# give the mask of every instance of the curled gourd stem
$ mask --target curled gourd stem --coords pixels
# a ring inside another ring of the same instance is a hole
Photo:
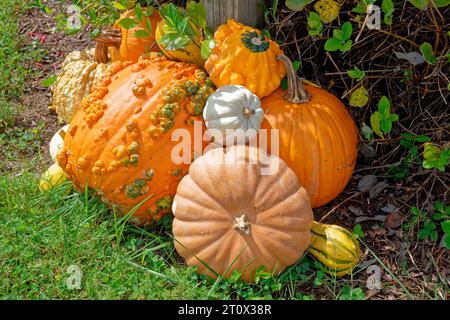
[[[243,233],[247,235],[251,235],[251,224],[248,222],[247,217],[244,213],[242,216],[235,218],[235,220],[234,229]]]
[[[243,114],[246,118],[250,118],[251,116],[255,114],[255,110],[253,110],[247,107],[244,107],[242,112]]]
[[[285,66],[287,71],[288,87],[288,91],[285,97],[289,102],[298,104],[303,103],[310,101],[311,97],[310,93],[305,89],[301,81],[298,77],[294,68],[291,60],[286,56],[282,54],[278,54],[276,59],[283,62]]]
[[[108,54],[108,47],[115,46],[113,47],[119,48],[121,43],[121,34],[120,30],[110,30],[106,31],[102,31],[100,35],[95,38],[96,43],[95,58],[97,62],[102,63],[106,63],[109,61]]]

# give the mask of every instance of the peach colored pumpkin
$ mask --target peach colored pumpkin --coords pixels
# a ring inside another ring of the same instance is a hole
[[[308,248],[311,236],[310,232],[313,216],[306,190],[300,185],[294,172],[278,157],[265,158],[260,156],[258,148],[242,146],[233,146],[228,149],[218,148],[209,151],[191,165],[188,175],[183,178],[178,187],[172,210],[174,214],[173,229],[176,250],[185,258],[187,264],[198,268],[199,273],[215,277],[219,275],[230,276],[234,270],[241,271],[243,280],[252,281],[258,267],[264,265],[267,271],[277,274],[296,262]],[[211,272],[201,261],[207,264],[215,273]]]

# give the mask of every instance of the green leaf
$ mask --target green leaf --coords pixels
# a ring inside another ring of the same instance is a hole
[[[363,86],[360,87],[352,92],[350,99],[350,105],[356,107],[361,107],[365,106],[368,102],[369,100],[368,93],[367,89]]]
[[[312,0],[286,0],[285,5],[291,10],[295,11],[299,11],[303,10],[305,6],[314,1]]]
[[[444,7],[450,5],[450,0],[432,0],[433,4],[437,7]]]
[[[301,65],[301,62],[297,60],[292,63],[293,65],[294,70],[297,71],[298,71]]]
[[[345,22],[342,26],[342,39],[344,40],[346,40],[350,39],[353,31],[352,24],[349,22]]]
[[[373,132],[371,128],[364,123],[361,129],[361,131],[363,135],[366,140],[371,141],[373,140]]]
[[[134,10],[135,18],[136,16],[136,21],[140,23],[141,22],[143,21],[143,12],[141,7],[139,3],[137,4],[136,5]]]
[[[427,229],[421,229],[420,231],[419,229],[418,236],[419,240],[423,240],[427,238],[428,238],[429,232]]]
[[[280,87],[284,90],[288,90],[288,83],[287,78],[283,78],[281,82]]]
[[[355,66],[353,70],[348,70],[347,73],[348,74],[350,78],[355,79],[359,81],[363,80],[365,76],[365,72],[360,70],[360,69],[356,67]]]
[[[450,220],[445,221],[441,222],[441,227],[444,233],[450,236]]]
[[[308,16],[307,20],[308,24],[308,30],[309,35],[313,36],[317,36],[322,34],[323,28],[323,24],[321,20],[319,15],[315,12],[311,11]]]
[[[68,35],[73,35],[78,33],[81,29],[81,27],[76,27],[69,29],[65,30],[65,34]]]
[[[202,3],[197,3],[193,1],[189,1],[186,7],[186,9],[187,15],[190,17],[192,22],[196,25],[201,28],[205,28],[206,26],[206,11]]]
[[[385,96],[383,96],[380,100],[378,104],[378,109],[381,115],[383,115],[383,117],[387,117],[389,114],[391,105],[389,99]]]
[[[134,34],[135,37],[138,38],[145,38],[151,36],[151,34],[145,30],[137,30]]]
[[[381,130],[380,125],[380,115],[378,111],[377,111],[373,113],[370,118],[370,123],[373,131],[380,137],[384,139],[384,136]]]
[[[384,15],[384,21],[386,25],[392,25],[392,19],[393,13],[395,9],[394,4],[392,0],[383,0],[382,4],[382,8]]]
[[[123,18],[118,21],[118,25],[127,30],[132,28],[136,26],[137,24],[137,23],[134,19],[128,18]]]
[[[56,82],[57,78],[57,76],[55,75],[52,76],[42,81],[41,84],[42,87],[49,87]]]
[[[316,12],[312,11],[311,11],[308,16],[307,22],[308,20],[308,26],[313,29],[316,29],[321,27],[322,26],[323,28],[323,24],[321,20],[320,21],[320,17]]]
[[[353,229],[353,233],[356,237],[357,238],[364,238],[364,233],[360,224],[356,224]]]
[[[206,60],[209,56],[212,50],[215,46],[215,41],[211,39],[212,40],[205,40],[201,42],[201,54],[202,58]]]
[[[340,50],[341,52],[345,52],[350,50],[352,46],[352,40],[347,40],[344,45],[341,45]]]
[[[116,1],[113,1],[112,3],[113,7],[121,11],[127,10],[127,8],[120,3]]]
[[[333,32],[333,38],[341,41],[346,40],[345,38],[344,40],[344,34],[342,30],[340,29],[334,29]]]
[[[420,46],[420,50],[423,56],[428,63],[433,65],[436,64],[437,60],[437,59],[433,54],[433,49],[430,43],[426,42],[425,42]]]
[[[421,10],[425,10],[428,6],[428,4],[429,0],[409,0],[415,7]]]
[[[445,234],[444,244],[447,249],[450,249],[450,234]]]
[[[341,40],[333,38],[331,38],[327,40],[324,47],[326,51],[328,51],[332,52],[336,51],[340,48],[341,44]]]

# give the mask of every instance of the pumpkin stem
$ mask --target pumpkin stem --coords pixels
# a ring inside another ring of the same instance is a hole
[[[108,54],[108,47],[115,46],[113,47],[119,48],[121,43],[121,34],[120,30],[114,30],[102,31],[100,35],[95,38],[96,43],[95,58],[97,62],[102,63],[106,63],[109,61]]]
[[[239,231],[247,235],[251,235],[251,224],[249,223],[245,214],[242,215],[242,216],[235,218],[236,223],[234,225],[235,230]]]
[[[251,116],[255,114],[255,110],[253,110],[247,107],[244,107],[242,112],[243,114],[246,118],[250,118]]]
[[[283,62],[285,66],[287,71],[288,87],[288,91],[286,95],[285,94],[285,99],[292,103],[296,103],[296,104],[309,102],[311,98],[311,94],[307,91],[303,85],[301,80],[299,79],[291,61],[288,57],[283,54],[278,54],[276,59]]]

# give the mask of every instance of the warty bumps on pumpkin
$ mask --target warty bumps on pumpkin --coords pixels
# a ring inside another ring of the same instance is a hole
[[[205,68],[216,86],[219,87],[226,85],[241,85],[247,88],[260,98],[270,95],[273,92],[280,86],[281,80],[286,76],[286,70],[282,62],[276,60],[276,56],[283,53],[277,43],[268,38],[258,30],[241,24],[230,18],[226,24],[219,27],[213,36],[216,44],[205,64]]]
[[[171,142],[171,131],[176,128],[185,128],[193,135],[193,122],[200,119],[206,99],[214,89],[205,72],[194,65],[180,62],[169,61],[165,57],[154,54],[150,57],[140,60],[136,63],[126,62],[114,62],[108,75],[93,89],[91,94],[83,100],[81,107],[72,120],[64,141],[64,147],[57,153],[57,161],[78,189],[83,190],[86,185],[90,188],[95,189],[105,203],[115,207],[119,212],[126,214],[142,202],[146,200],[134,213],[131,221],[138,224],[150,223],[161,218],[163,214],[170,211],[172,199],[179,181],[187,171],[189,164],[174,165],[171,159],[171,152],[175,142]]]
[[[54,85],[52,87],[52,103],[49,108],[57,112],[59,122],[69,123],[73,115],[78,109],[83,98],[89,94],[92,87],[98,83],[109,68],[109,64],[100,63],[95,60],[96,49],[92,48],[84,51],[73,51],[67,55],[62,65],[61,70]]]

